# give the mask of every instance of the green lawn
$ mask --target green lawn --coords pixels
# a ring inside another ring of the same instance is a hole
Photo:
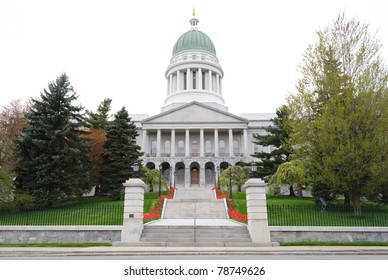
[[[3,209],[0,212],[0,225],[122,225],[123,217],[123,200],[116,200],[114,201],[104,197],[94,196],[96,197],[87,197],[83,198],[75,204],[71,206],[51,208],[44,208],[32,210],[27,210],[21,211],[13,210],[7,211]],[[144,212],[150,212],[158,196],[158,192],[152,193],[153,192],[144,194]],[[167,194],[167,190],[161,193],[163,194]]]
[[[295,197],[283,196],[267,196],[268,217],[269,225],[272,226],[379,226],[388,227],[388,207],[378,207],[369,203],[363,206],[363,215],[359,217],[354,216],[352,209],[334,206],[330,206],[327,211],[323,212],[320,207],[310,198],[299,199]],[[113,201],[103,197],[88,197],[71,206],[23,211],[18,211],[14,210],[10,211],[0,210],[0,225],[121,225],[123,218],[123,200]],[[246,198],[245,193],[236,193],[233,193],[233,202],[237,210],[242,214],[246,214]],[[158,196],[158,192],[152,193],[145,193],[144,208],[144,212],[150,212]],[[166,191],[161,194],[167,194]]]

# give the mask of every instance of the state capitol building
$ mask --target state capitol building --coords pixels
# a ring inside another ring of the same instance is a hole
[[[253,144],[253,134],[266,134],[264,128],[272,124],[271,120],[276,114],[242,114],[238,116],[228,112],[223,95],[223,82],[224,73],[216,54],[216,49],[210,38],[203,32],[198,29],[198,19],[192,17],[190,30],[180,36],[173,48],[172,57],[165,73],[167,85],[167,92],[164,105],[159,114],[153,116],[143,115],[131,115],[132,120],[136,125],[139,131],[137,143],[141,148],[143,165],[151,169],[156,168],[161,170],[164,177],[170,185],[174,184],[177,187],[197,187],[214,186],[216,179],[220,173],[230,165],[258,160],[250,156],[255,152],[267,147],[260,147]]]

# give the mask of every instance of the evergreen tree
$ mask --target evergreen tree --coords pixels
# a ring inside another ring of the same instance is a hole
[[[93,129],[100,129],[105,130],[106,127],[109,123],[109,112],[111,108],[111,105],[112,99],[108,98],[105,98],[100,104],[97,109],[97,114],[92,111],[86,110],[87,117],[86,120],[87,123],[92,126]]]
[[[106,140],[104,144],[104,150],[102,154],[103,158],[103,163],[101,171],[101,183],[100,192],[101,194],[118,200],[123,190],[123,184],[132,174],[132,166],[135,162],[139,162],[139,157],[141,156],[140,147],[136,143],[136,137],[139,135],[136,128],[129,116],[124,106],[115,116],[114,120],[106,127]]]
[[[287,146],[287,140],[289,136],[288,131],[285,125],[285,121],[287,118],[288,112],[288,108],[284,105],[276,110],[277,117],[272,120],[275,126],[270,126],[264,129],[268,133],[264,135],[254,134],[253,143],[265,147],[274,147],[273,151],[267,152],[263,151],[257,152],[252,156],[259,158],[261,160],[257,163],[258,167],[257,171],[259,177],[267,182],[270,178],[276,171],[279,165],[289,160],[290,155],[289,150]]]
[[[20,154],[20,160],[16,167],[17,177],[15,183],[18,192],[30,195],[37,203],[45,205],[52,205],[81,196],[90,189],[89,178],[89,165],[90,161],[86,139],[80,136],[85,133],[81,126],[84,120],[80,113],[82,106],[73,106],[72,102],[77,99],[66,74],[63,74],[48,84],[48,90],[44,89],[39,100],[32,99],[31,109],[26,113],[27,125],[22,131],[22,135],[17,141],[17,147]]]

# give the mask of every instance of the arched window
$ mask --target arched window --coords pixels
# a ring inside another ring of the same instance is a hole
[[[233,152],[235,155],[240,153],[240,149],[239,140],[235,139],[233,142]]]
[[[165,144],[164,147],[164,153],[167,155],[165,156],[169,156],[171,153],[171,142],[168,140],[166,140],[164,144]]]
[[[210,154],[208,153],[212,153],[212,144],[210,140],[206,140],[205,143],[205,153]]]
[[[198,154],[198,142],[195,140],[193,140],[192,143],[192,152],[193,156],[197,156]]]
[[[155,141],[151,141],[151,152],[152,156],[156,156],[157,150],[157,142],[154,140]]]
[[[219,152],[220,154],[224,154],[226,153],[225,146],[225,142],[224,140],[220,140],[219,143]]]
[[[181,154],[185,154],[185,148],[184,141],[180,140],[178,142],[178,154],[183,155]]]

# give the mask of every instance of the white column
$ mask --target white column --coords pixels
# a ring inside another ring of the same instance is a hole
[[[187,71],[186,80],[187,90],[188,90],[192,89],[191,84],[191,75],[190,68],[188,68]]]
[[[222,81],[221,77],[219,82],[220,90],[219,88],[220,91],[219,93],[222,97],[223,94]]]
[[[231,157],[235,156],[233,154],[233,133],[232,129],[229,129],[229,153],[230,157]]]
[[[146,157],[147,149],[147,130],[145,129],[143,129],[142,147],[142,151]]]
[[[175,157],[175,129],[172,129],[171,132],[171,157]]]
[[[170,74],[169,79],[169,93],[171,94],[173,91],[173,74]]]
[[[166,92],[167,90],[167,95],[169,95],[170,84],[169,86],[170,81],[168,77],[167,80],[167,87]]]
[[[197,89],[202,90],[202,69],[200,68],[198,68],[198,79],[197,77],[198,81],[198,85]]]
[[[157,132],[157,151],[156,156],[159,157],[161,156],[161,129],[158,129]]]
[[[190,157],[190,138],[189,129],[186,129],[186,136],[185,143],[186,151],[186,155],[184,156],[189,157]]]
[[[244,152],[244,156],[247,157],[249,156],[248,144],[248,140],[247,129],[243,129],[243,136]]]
[[[212,88],[212,72],[213,71],[209,70],[209,91],[213,91]]]
[[[177,73],[177,91],[178,91],[182,90],[180,88],[180,70],[178,70]]]
[[[214,132],[214,149],[215,157],[219,157],[219,146],[218,133],[218,129],[215,129]]]
[[[216,92],[219,93],[220,92],[220,88],[219,84],[220,82],[219,75],[217,72],[216,77]]]
[[[200,129],[200,157],[204,157],[204,130],[202,129]]]

